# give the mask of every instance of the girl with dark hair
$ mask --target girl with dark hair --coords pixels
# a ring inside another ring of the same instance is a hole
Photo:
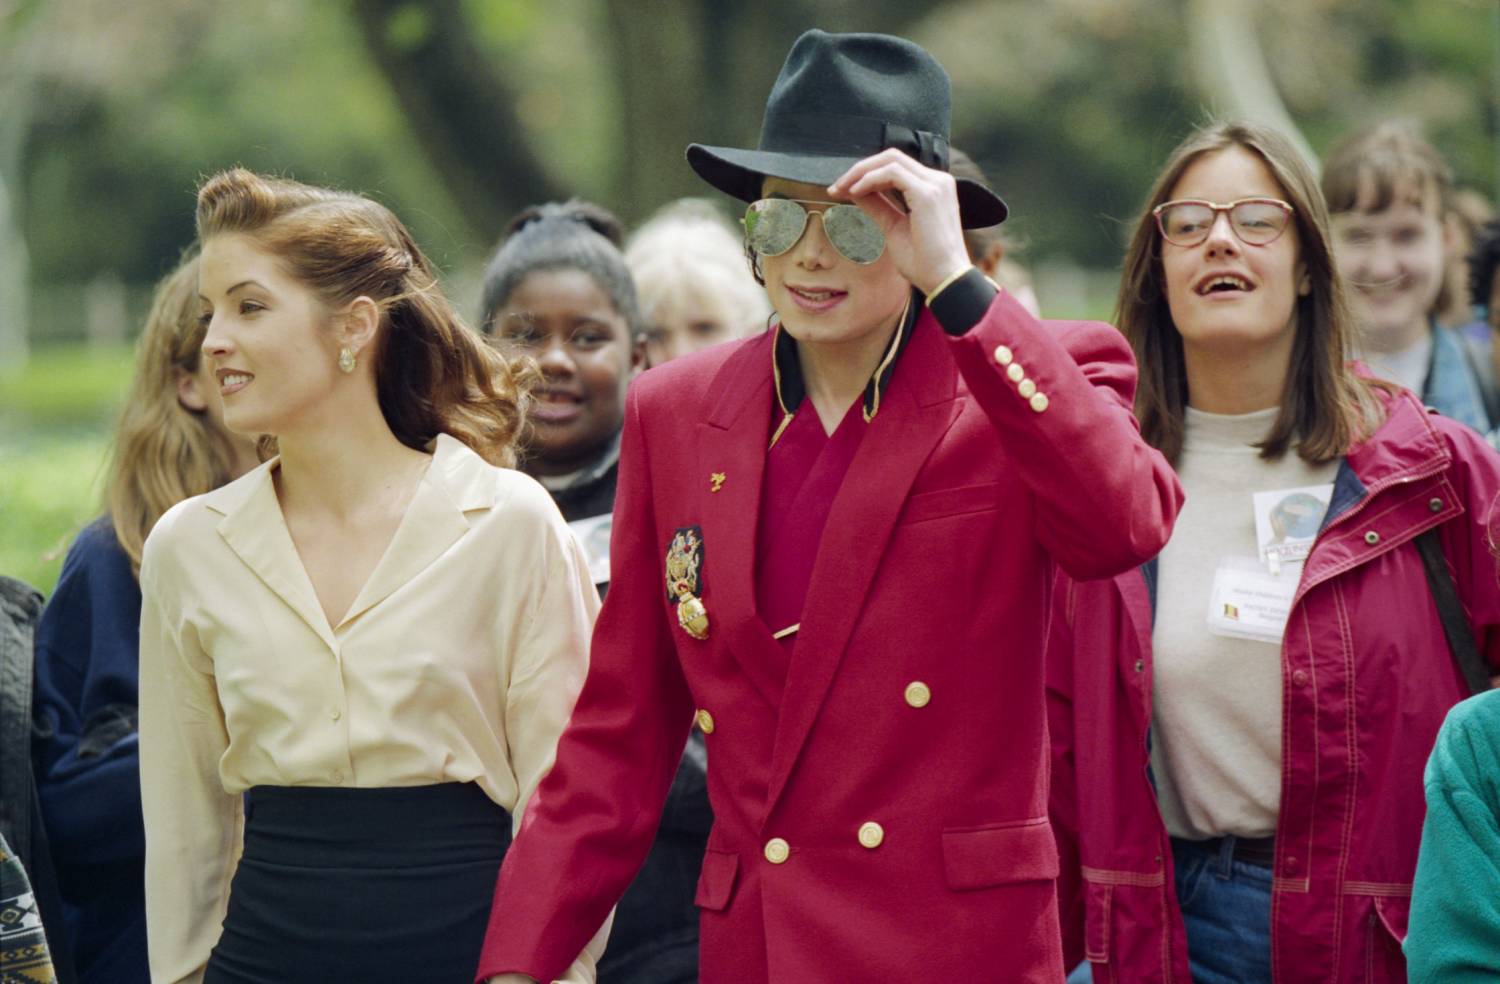
[[[533,206],[513,219],[502,244],[486,268],[482,290],[482,329],[512,355],[532,357],[542,376],[534,388],[520,464],[552,493],[566,520],[572,522],[610,514],[613,504],[626,385],[644,366],[644,331],[633,282],[620,253],[621,228],[614,216],[593,204],[574,201]],[[602,560],[607,564],[607,535]]]
[[[500,860],[525,801],[546,769],[583,678],[596,599],[581,554],[545,491],[510,465],[528,378],[462,323],[440,291],[430,265],[394,214],[358,196],[232,170],[209,179],[198,192],[200,319],[229,429],[266,436],[278,455],[235,482],[169,509],[146,541],[141,570],[141,762],[150,958],[154,981],[319,982],[334,980],[470,981]],[[568,980],[591,980],[595,949],[584,948]]]
[[[608,591],[609,552],[626,387],[643,365],[645,346],[633,283],[619,249],[619,223],[610,213],[590,203],[574,201],[530,207],[514,220],[484,276],[482,323],[505,351],[534,359],[543,376],[534,391],[530,438],[520,465],[547,487],[583,545],[600,593]],[[706,754],[701,731],[689,735],[650,854],[616,909],[609,945],[599,965],[600,984],[694,984],[698,978],[698,913],[692,901],[712,819],[706,792]]]
[[[692,145],[687,159],[703,179],[745,203],[745,228],[778,319],[767,333],[679,357],[642,375],[627,393],[611,554],[612,586],[595,634],[587,684],[499,881],[480,972],[508,981],[552,980],[592,937],[647,855],[687,736],[694,723],[706,736],[714,823],[696,887],[704,984],[981,979],[1055,984],[1063,970],[1056,919],[1056,851],[1046,815],[1047,761],[1042,652],[1048,574],[1056,563],[1082,577],[1106,577],[1139,564],[1163,545],[1180,499],[1166,461],[1142,442],[1128,406],[1135,376],[1123,338],[1103,324],[1039,322],[971,265],[961,230],[1000,223],[1007,208],[989,188],[948,174],[949,78],[927,51],[896,36],[807,32],[796,41],[768,100],[760,150]]]
[[[1230,982],[1403,981],[1401,949],[1422,821],[1422,768],[1447,709],[1500,663],[1500,590],[1489,531],[1500,489],[1500,459],[1469,429],[1427,412],[1413,395],[1345,363],[1353,326],[1331,251],[1328,214],[1311,170],[1285,137],[1253,124],[1221,124],[1194,133],[1175,150],[1148,197],[1126,255],[1116,317],[1141,367],[1135,407],[1146,439],[1174,463],[1188,496],[1176,527],[1159,558],[1112,579],[1088,582],[1060,572],[1055,578],[1048,648],[1053,822],[1061,850],[1060,904],[1067,957],[1093,961],[1096,980]]]

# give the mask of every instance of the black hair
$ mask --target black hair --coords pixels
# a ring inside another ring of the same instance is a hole
[[[506,227],[499,246],[486,267],[481,290],[480,323],[485,334],[493,334],[493,317],[525,277],[533,272],[574,269],[589,275],[601,288],[628,325],[632,340],[644,335],[645,325],[632,279],[621,252],[624,235],[623,225],[612,213],[597,205],[577,199],[562,203],[549,203],[531,206],[518,213]]]
[[[1489,308],[1497,269],[1500,265],[1500,221],[1493,221],[1484,225],[1475,236],[1473,251],[1469,257],[1469,285],[1471,302],[1478,307]],[[1496,312],[1490,310],[1489,317],[1493,324]]]

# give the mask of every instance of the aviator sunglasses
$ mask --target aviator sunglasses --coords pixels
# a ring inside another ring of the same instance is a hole
[[[837,252],[856,264],[867,265],[876,261],[885,249],[885,237],[873,218],[856,205],[783,198],[767,198],[750,203],[743,220],[747,245],[758,254],[764,256],[779,256],[792,249],[804,234],[810,213],[819,215],[826,237]],[[808,204],[828,206],[817,212],[807,209]]]
[[[1219,213],[1228,212],[1232,231],[1245,245],[1264,246],[1274,242],[1286,231],[1293,213],[1293,207],[1284,201],[1266,198],[1245,198],[1224,205],[1202,200],[1181,200],[1165,202],[1155,207],[1152,212],[1161,235],[1169,242],[1180,247],[1194,247],[1207,241]]]

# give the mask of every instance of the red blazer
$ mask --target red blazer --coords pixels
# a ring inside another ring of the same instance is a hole
[[[606,917],[644,859],[696,708],[708,711],[709,792],[716,819],[698,886],[703,984],[917,980],[1061,981],[1063,970],[1054,886],[1059,863],[1047,814],[1048,764],[1042,655],[1053,560],[1078,577],[1108,577],[1144,562],[1164,545],[1182,496],[1165,460],[1142,441],[1130,410],[1136,373],[1125,339],[1106,324],[1038,322],[1002,292],[968,334],[950,338],[924,309],[830,511],[785,686],[764,672],[778,644],[754,610],[753,563],[761,482],[772,418],[772,336],[767,334],[669,363],[642,376],[628,395],[611,557],[613,583],[594,635],[590,672],[549,776],[534,795],[499,880],[479,976],[517,969],[545,981],[563,972]],[[677,528],[702,529],[707,639],[694,639],[680,627],[664,581],[665,556]],[[1008,366],[1045,396],[1022,398]]]

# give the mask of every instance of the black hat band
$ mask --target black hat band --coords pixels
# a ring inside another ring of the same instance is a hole
[[[832,114],[777,113],[766,117],[761,147],[763,151],[807,153],[811,148],[826,148],[831,156],[869,156],[887,147],[901,150],[925,166],[945,171],[949,170],[949,143],[942,135],[876,119]]]

